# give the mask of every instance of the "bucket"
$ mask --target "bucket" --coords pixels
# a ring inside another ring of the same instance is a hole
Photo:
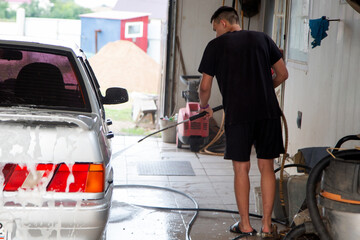
[[[166,130],[162,131],[162,141],[166,143],[175,143],[176,141],[176,127],[173,127]],[[162,129],[170,126],[176,124],[176,122],[162,119],[160,121],[160,128]]]

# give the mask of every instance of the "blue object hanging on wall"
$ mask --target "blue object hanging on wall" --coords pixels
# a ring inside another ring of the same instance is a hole
[[[326,16],[324,16],[318,19],[311,19],[309,22],[309,26],[311,31],[311,35],[314,39],[314,41],[310,44],[312,44],[312,48],[315,48],[316,46],[320,46],[321,42],[321,40],[325,38],[327,35],[326,31],[329,29],[329,22],[326,18]]]

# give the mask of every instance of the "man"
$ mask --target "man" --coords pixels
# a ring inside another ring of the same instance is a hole
[[[198,71],[203,74],[199,91],[201,111],[207,111],[210,118],[213,113],[208,103],[211,93],[212,78],[216,76],[219,88],[222,95],[225,114],[225,125],[226,145],[224,159],[232,159],[234,172],[234,191],[241,220],[230,227],[229,231],[251,236],[256,235],[257,231],[252,228],[249,219],[249,199],[250,183],[248,174],[250,169],[250,157],[252,145],[255,145],[258,161],[258,165],[261,175],[261,185],[263,208],[262,228],[261,233],[272,234],[271,217],[275,194],[275,188],[274,159],[284,152],[280,121],[281,113],[274,89],[287,79],[288,73],[280,51],[273,41],[265,33],[242,30],[239,24],[239,18],[236,10],[230,7],[220,7],[211,18],[213,29],[216,33],[216,38],[209,42],[205,50]],[[271,67],[275,71],[276,77],[272,80]]]

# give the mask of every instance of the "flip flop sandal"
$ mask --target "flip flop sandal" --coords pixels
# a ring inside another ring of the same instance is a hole
[[[256,236],[257,234],[257,232],[254,228],[252,232],[243,232],[241,231],[239,226],[239,222],[237,222],[230,227],[230,232],[239,234],[241,234],[232,240],[234,240],[249,236]]]

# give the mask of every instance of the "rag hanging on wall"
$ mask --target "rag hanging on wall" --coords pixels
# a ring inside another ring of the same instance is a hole
[[[321,40],[328,36],[329,35],[325,32],[329,29],[329,22],[332,21],[340,21],[340,19],[327,19],[326,16],[322,16],[321,18],[317,19],[311,19],[309,22],[309,26],[311,31],[311,35],[314,39],[314,41],[310,44],[312,44],[312,48],[314,48],[321,45]]]

